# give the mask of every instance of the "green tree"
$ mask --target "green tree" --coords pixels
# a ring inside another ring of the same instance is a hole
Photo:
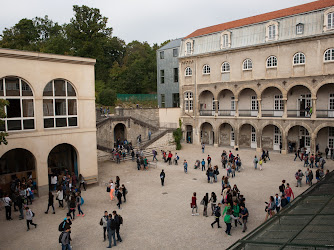
[[[179,120],[179,128],[178,128],[174,131],[173,132],[174,142],[175,140],[176,146],[176,150],[180,150],[182,147],[181,143],[182,135],[182,123],[180,119]]]
[[[107,106],[114,106],[117,98],[117,96],[114,90],[108,89],[104,89],[106,90],[101,91],[98,96],[98,103]]]

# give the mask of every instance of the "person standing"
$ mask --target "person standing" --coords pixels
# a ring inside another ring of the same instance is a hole
[[[294,200],[294,194],[290,186],[289,187],[289,183],[287,183],[287,188],[285,190],[285,194],[288,201],[289,203],[291,200],[291,196],[292,196]]]
[[[118,186],[117,195],[118,202],[117,205],[119,209],[121,209],[120,205],[122,204],[122,197],[123,195],[120,188]]]
[[[274,200],[277,214],[280,210],[281,206],[281,197],[277,196],[279,195],[277,193],[274,198]]]
[[[114,196],[113,195],[115,188],[114,189],[114,184],[112,180],[111,179],[109,183],[110,191],[109,193],[111,201],[113,200]]]
[[[81,173],[79,176],[79,180],[80,184],[79,186],[80,190],[82,185],[84,189],[85,192],[86,190],[85,180],[84,178]]]
[[[212,224],[211,222],[211,226],[213,229],[213,225],[216,223],[218,224],[218,228],[222,228],[221,227],[219,224],[219,219],[221,215],[221,203],[218,203],[218,206],[215,207],[214,213],[215,217],[215,220]]]
[[[229,206],[229,208],[226,212],[226,215],[224,210],[224,221],[226,225],[226,228],[225,233],[230,236],[231,236],[231,233],[230,233],[232,225],[231,224],[232,210]]]
[[[312,184],[313,178],[313,174],[312,170],[309,170],[308,179],[309,177],[309,185],[312,186],[313,182]]]
[[[175,165],[179,165],[178,164],[179,157],[176,152],[175,155],[174,161]]]
[[[259,163],[260,169],[262,172],[262,167],[263,161],[261,157]]]
[[[247,226],[248,214],[249,216],[248,210],[243,203],[242,205],[241,203],[240,207],[241,211],[240,209],[240,218],[242,219],[243,227],[243,231],[241,232],[245,232],[247,230]]]
[[[69,204],[69,212],[67,213],[72,214],[70,213],[74,214],[72,216],[73,221],[75,218],[75,212],[76,204],[76,200],[74,196],[73,195],[70,199]]]
[[[120,235],[120,225],[123,224],[123,219],[118,215],[116,211],[113,211],[114,221],[115,219],[116,225],[116,231],[117,241],[122,242],[122,239]]]
[[[328,146],[326,146],[325,151],[326,159],[328,159],[328,156],[329,150]]]
[[[204,153],[205,149],[205,144],[203,142],[201,146],[202,150],[202,153]]]
[[[62,231],[60,238],[60,242],[62,245],[62,250],[72,250],[70,243],[71,239],[70,234],[71,227],[69,226],[68,225],[63,233]]]
[[[301,170],[300,169],[296,172],[295,177],[297,181],[297,183],[296,187],[298,187],[298,184],[301,188],[302,183],[302,179],[304,175],[303,174]]]
[[[285,193],[285,180],[282,180],[282,183],[279,187],[279,192],[280,190],[282,197]]]
[[[202,167],[202,171],[206,170],[205,169],[205,162],[203,158],[201,163]]]
[[[51,206],[53,210],[53,214],[55,214],[54,203],[54,194],[53,196],[52,192],[49,192],[48,202],[48,206],[46,211],[45,214],[48,214],[49,207]]]
[[[27,226],[27,231],[31,230],[30,229],[29,224],[33,225],[33,227],[34,225],[36,229],[37,225],[38,224],[33,223],[32,219],[34,216],[34,214],[29,207],[27,207],[25,208],[26,212],[26,216]]]
[[[184,166],[184,172],[187,173],[187,170],[188,164],[186,160],[185,159],[183,164]]]
[[[149,129],[148,134],[148,139],[151,140],[151,137],[152,133]]]
[[[253,160],[255,171],[257,169],[257,165],[258,161],[257,156],[255,155]]]
[[[5,205],[6,219],[8,220],[12,220],[11,215],[11,210],[12,200],[10,199],[8,194],[7,193],[3,199],[3,201]]]
[[[164,186],[165,174],[164,170],[162,168],[161,174],[160,172],[161,185]]]
[[[240,208],[236,200],[234,201],[233,202],[233,208],[232,206],[233,216],[237,219],[234,219],[235,225],[236,228],[238,223],[241,225],[241,222],[239,220]]]
[[[192,216],[196,215],[200,215],[198,213],[197,200],[196,196],[196,192],[194,192],[192,198],[191,204],[192,212]],[[195,209],[196,213],[195,215],[194,211]]]
[[[58,200],[59,206],[60,207],[64,208],[63,201],[64,196],[63,195],[63,189],[60,187],[59,186],[57,193],[56,199]]]
[[[211,196],[209,202],[211,202],[212,216],[214,215],[214,211],[216,207],[217,197],[215,193],[213,192],[212,191]]]
[[[23,197],[21,195],[17,194],[16,198],[16,202],[15,202],[17,206],[20,213],[19,220],[20,220],[24,219],[23,210]]]
[[[209,154],[207,158],[208,166],[209,167],[211,167],[211,160],[212,160]]]
[[[118,245],[116,243],[115,230],[116,232],[116,224],[115,219],[112,219],[112,215],[110,214],[109,214],[107,222],[107,228],[108,236],[109,246],[106,248],[111,248],[112,240],[113,237],[114,246]]]
[[[203,198],[203,206],[204,204],[203,216],[208,217],[207,213],[207,209],[209,201],[208,193],[206,193],[206,194]]]
[[[124,202],[126,202],[126,195],[128,192],[124,184],[122,184],[122,190],[121,188],[122,191]]]
[[[102,241],[106,241],[106,234],[107,228],[108,216],[108,212],[106,211],[105,210],[104,214],[100,220],[100,224],[103,228],[103,232],[104,240]]]

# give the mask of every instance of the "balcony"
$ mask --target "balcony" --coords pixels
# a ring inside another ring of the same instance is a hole
[[[317,109],[316,112],[316,117],[319,118],[334,118],[334,110],[321,110]]]
[[[235,116],[235,112],[237,111],[233,110],[218,110],[218,116]]]
[[[261,112],[262,113],[262,117],[282,117],[284,112],[283,110],[274,110],[262,109]]]
[[[300,118],[310,118],[311,116],[311,115],[308,110],[307,112],[305,109],[302,109],[298,110],[287,110],[287,117]]]
[[[199,113],[200,111],[200,116],[214,116],[215,114],[215,110],[200,110]]]
[[[239,109],[239,116],[242,117],[256,117],[258,114],[258,110],[244,109]]]

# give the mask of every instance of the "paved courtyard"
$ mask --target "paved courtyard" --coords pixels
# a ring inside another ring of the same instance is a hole
[[[213,165],[217,164],[220,168],[219,180],[226,173],[221,169],[220,156],[223,149],[229,150],[229,148],[217,148],[207,146],[203,155],[199,146],[183,144],[183,149],[177,153],[180,157],[179,165],[168,166],[161,161],[157,164],[157,168],[146,171],[137,171],[135,163],[127,162],[117,165],[108,161],[99,164],[99,185],[90,186],[82,195],[85,201],[82,209],[86,215],[85,217],[76,217],[72,226],[72,245],[74,249],[105,249],[108,242],[103,242],[102,230],[99,221],[105,210],[111,211],[115,210],[123,216],[124,224],[121,228],[122,243],[118,244],[117,249],[224,249],[244,235],[240,227],[231,229],[232,236],[228,236],[224,233],[225,225],[221,217],[220,221],[223,229],[212,229],[210,225],[214,220],[214,216],[202,217],[203,207],[199,203],[206,192],[210,193],[215,191],[220,200],[221,182],[208,185],[205,172],[193,169],[193,165],[196,159],[206,158],[210,153]],[[282,179],[286,179],[291,185],[296,196],[301,193],[307,188],[304,178],[302,188],[296,188],[294,174],[300,167],[304,171],[302,161],[293,161],[294,155],[282,155],[272,152],[270,156],[272,161],[265,163],[263,171],[254,170],[252,160],[255,154],[254,150],[241,149],[239,153],[243,163],[244,170],[236,175],[235,179],[230,179],[230,185],[237,184],[246,199],[246,206],[249,210],[248,232],[258,226],[265,219],[264,202],[277,192]],[[18,220],[18,212],[13,213],[13,221],[6,221],[4,208],[1,212],[0,225],[0,249],[60,249],[58,242],[58,226],[66,214],[65,210],[56,208],[56,214],[44,214],[47,204],[47,196],[36,200],[31,207],[35,214],[34,222],[38,224],[38,228],[26,232],[26,220]],[[125,184],[128,190],[127,203],[123,204],[121,210],[116,209],[116,200],[111,201],[104,185],[110,179],[115,180],[116,175],[120,176],[121,184]],[[191,216],[190,201],[193,192],[197,192],[200,216]],[[159,175],[161,169],[165,169],[166,175],[165,187],[161,187]],[[185,158],[189,162],[188,174],[184,174],[182,163]],[[328,160],[325,167],[334,170],[334,161]],[[161,160],[161,153],[157,158]]]

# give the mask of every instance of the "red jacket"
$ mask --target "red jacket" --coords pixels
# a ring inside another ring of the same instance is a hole
[[[194,195],[192,198],[192,204],[191,202],[192,206],[194,206],[196,205],[196,197]]]

